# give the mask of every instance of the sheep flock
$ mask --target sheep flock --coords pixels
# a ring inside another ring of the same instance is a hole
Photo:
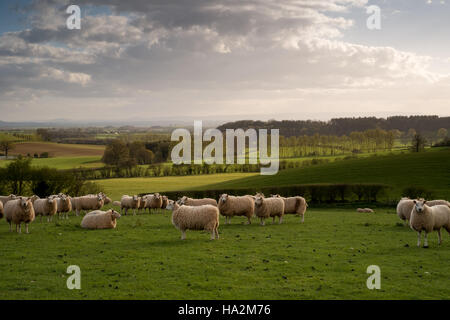
[[[29,197],[12,195],[6,196],[0,196],[0,219],[4,218],[8,224],[11,232],[14,223],[17,232],[21,234],[21,227],[24,223],[28,234],[30,225],[39,215],[42,224],[42,217],[46,217],[47,222],[52,221],[53,216],[63,219],[68,219],[71,211],[77,216],[84,212],[81,227],[87,229],[115,229],[120,215],[127,215],[130,209],[134,215],[145,213],[148,208],[148,213],[155,213],[160,209],[172,211],[172,223],[175,228],[181,231],[181,239],[186,239],[186,230],[204,230],[211,233],[211,239],[219,239],[219,215],[225,216],[225,224],[230,224],[233,217],[242,217],[246,218],[245,224],[251,224],[253,218],[258,219],[261,225],[265,226],[265,219],[272,218],[272,225],[278,216],[278,224],[282,224],[284,215],[293,214],[300,217],[300,222],[304,223],[305,215],[308,205],[302,196],[284,197],[277,194],[266,197],[261,192],[254,195],[235,196],[222,193],[217,201],[211,198],[195,199],[185,196],[172,200],[165,196],[158,193],[142,195],[123,195],[120,200],[113,201],[102,192],[78,197],[71,197],[62,193],[42,198],[35,195]],[[442,243],[441,231],[443,227],[450,235],[450,203],[446,200],[432,200],[401,198],[397,205],[396,212],[399,218],[418,235],[418,246],[421,246],[421,233],[425,233],[423,248],[428,248],[428,233],[438,231],[438,245]],[[107,204],[120,208],[120,213],[112,208],[107,211],[101,211],[102,207]],[[356,212],[373,214],[375,210],[368,208],[358,208]]]

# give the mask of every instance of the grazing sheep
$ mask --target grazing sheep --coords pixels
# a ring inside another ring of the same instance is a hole
[[[1,201],[4,206],[8,201],[17,199],[19,197],[15,196],[17,195],[11,194],[8,196],[0,196],[0,203]]]
[[[183,205],[181,206],[177,203],[171,200],[168,204],[166,208],[173,211],[172,216],[172,224],[182,233],[181,238],[183,241],[186,237],[186,230],[205,230],[211,232],[211,240],[219,239],[218,226],[219,228],[219,209],[215,206],[211,205],[193,206],[187,206]]]
[[[246,224],[251,224],[251,218],[254,214],[254,210],[255,206],[252,196],[231,196],[227,194],[222,194],[219,199],[218,206],[220,213],[224,216],[226,220],[225,224],[231,223],[231,218],[234,216],[246,216],[248,220]]]
[[[18,199],[10,200],[5,204],[4,209],[5,219],[9,224],[10,228],[10,232],[12,232],[12,222],[16,223],[16,232],[21,233],[21,223],[24,222],[26,226],[26,233],[29,233],[28,226],[35,218],[35,214],[32,201],[18,196]]]
[[[374,213],[373,209],[369,208],[358,208],[356,211],[360,213]]]
[[[76,211],[76,215],[79,216],[79,213],[83,210],[87,211],[88,210],[98,210],[102,208],[104,204],[103,196],[99,195],[87,195],[85,196],[70,198],[72,207],[72,210]]]
[[[180,203],[181,205],[194,206],[199,206],[208,204],[212,205],[217,206],[217,202],[215,199],[209,198],[196,199],[190,198],[186,196],[184,196],[180,199]]]
[[[144,210],[144,212],[146,208],[148,208],[150,213],[151,208],[152,209],[160,209],[162,205],[162,200],[163,202],[161,195],[158,193],[156,193],[152,195],[148,195],[145,200]]]
[[[265,225],[265,219],[271,217],[273,218],[273,224],[275,221],[275,217],[278,216],[279,220],[279,224],[281,224],[284,213],[285,207],[285,203],[282,198],[274,197],[270,198],[266,198],[261,194],[257,194],[255,200],[255,215],[261,219],[261,225]]]
[[[0,201],[0,219],[3,218],[4,214],[4,211],[3,202]]]
[[[285,205],[284,214],[295,214],[298,216],[302,216],[302,218],[301,222],[304,223],[304,216],[308,205],[304,197],[299,196],[291,197],[281,197],[281,196],[277,194],[278,195],[272,195],[272,197],[280,198],[284,200]]]
[[[166,209],[169,200],[167,196],[162,196],[162,202],[161,209]]]
[[[411,217],[410,224],[412,229],[416,231],[418,235],[418,239],[417,246],[420,247],[421,237],[421,232],[425,230],[424,243],[424,248],[428,248],[428,240],[427,238],[429,233],[435,230],[438,232],[438,242],[439,246],[442,242],[441,235],[441,228],[445,228],[450,235],[450,208],[445,205],[438,205],[431,207],[427,206],[427,201],[423,200],[414,200],[414,205],[413,209],[411,213]]]
[[[107,211],[98,210],[87,213],[83,218],[81,222],[81,227],[88,229],[112,229],[116,228],[117,220],[122,216],[116,211],[111,209]]]
[[[429,200],[431,201],[427,201],[427,205],[430,207],[438,205],[445,205],[449,207],[450,207],[450,202],[449,202],[446,200]]]
[[[53,215],[57,214],[57,199],[55,198],[47,197],[49,198],[41,199],[36,199],[33,203],[34,210],[35,212],[35,216],[41,215],[40,221],[42,221],[42,216],[47,216],[47,222],[51,222]]]
[[[127,215],[128,208],[129,209],[133,209],[133,215],[137,214],[136,213],[136,209],[139,209],[140,201],[140,197],[136,196],[138,195],[133,195],[132,197],[127,195],[123,195],[121,199],[121,212],[122,214],[124,208],[125,210],[125,215]]]
[[[153,196],[153,194],[148,194],[146,195],[142,195],[144,196],[140,197],[140,202],[139,206],[138,211],[142,209],[144,209],[144,214],[145,212],[145,207],[147,198]]]
[[[406,197],[404,197],[398,202],[396,210],[398,217],[404,221],[405,223],[405,227],[409,223],[412,210],[413,210],[414,204],[414,199],[410,199]]]

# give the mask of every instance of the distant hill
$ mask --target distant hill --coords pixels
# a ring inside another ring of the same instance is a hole
[[[450,117],[442,117],[430,115],[431,116],[394,116],[386,118],[367,117],[359,118],[336,118],[329,121],[295,120],[284,120],[280,121],[274,120],[264,121],[244,120],[226,123],[218,127],[219,130],[232,129],[236,129],[241,128],[245,130],[249,128],[260,129],[280,129],[280,134],[287,137],[292,136],[321,134],[326,135],[347,135],[354,131],[362,131],[379,128],[386,130],[392,130],[396,129],[405,132],[412,128],[419,132],[434,132],[441,128],[450,129]]]

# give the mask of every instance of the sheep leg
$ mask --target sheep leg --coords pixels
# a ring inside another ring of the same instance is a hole
[[[279,216],[279,224],[281,224],[283,219],[283,216]]]
[[[218,226],[216,225],[215,229],[216,239],[220,239],[219,238]]]
[[[302,218],[301,223],[304,223],[304,215],[302,215]]]
[[[272,224],[275,224],[275,216],[273,216],[273,219]]]
[[[212,229],[211,234],[211,240],[215,240],[215,229]]]
[[[428,248],[428,232],[425,232],[424,240],[424,244],[423,248]]]
[[[9,223],[9,231],[12,232],[12,226],[11,222],[7,222]]]
[[[136,211],[137,210],[133,209],[133,215],[136,215]]]
[[[185,240],[186,238],[186,231],[184,230],[180,231],[182,232],[181,239],[181,240]]]
[[[261,216],[260,221],[261,219],[261,225],[264,226],[265,224],[265,222],[263,218]]]
[[[251,224],[251,217],[247,217],[248,219],[249,220],[245,223],[248,225]]]
[[[438,234],[438,244],[441,245],[442,241],[441,234],[441,230],[439,230],[441,229],[437,230]]]
[[[24,224],[26,225],[26,234],[29,234],[29,230],[28,227],[29,223]]]
[[[19,226],[18,224],[19,228],[18,234],[19,233],[21,233],[21,224],[19,222]],[[16,224],[16,226],[17,226],[17,225]]]
[[[417,233],[418,237],[417,246],[420,247],[421,243],[421,231],[418,231]]]

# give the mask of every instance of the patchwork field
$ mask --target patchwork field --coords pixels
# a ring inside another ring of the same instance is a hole
[[[308,209],[305,223],[301,224],[298,217],[288,216],[283,224],[261,226],[255,222],[251,225],[243,225],[244,218],[234,217],[231,225],[224,225],[221,217],[220,240],[210,241],[207,232],[188,232],[186,241],[179,240],[180,234],[171,224],[169,211],[133,216],[124,216],[119,220],[117,229],[89,231],[80,228],[80,217],[48,223],[33,222],[30,234],[9,233],[7,224],[0,220],[0,240],[4,245],[0,253],[0,299],[272,299],[450,299],[450,279],[446,268],[441,267],[450,261],[450,237],[445,233],[443,246],[437,247],[437,234],[430,235],[430,249],[416,248],[416,233],[400,224],[392,209],[378,209],[375,214],[362,214],[349,210],[320,210]],[[78,265],[81,269],[81,290],[69,290],[66,286],[68,275],[65,271],[69,265]],[[369,265],[378,265],[381,270],[381,290],[367,290],[366,283],[368,276],[366,270]]]
[[[11,155],[16,155],[20,154],[26,156],[24,155],[30,154],[32,157],[34,153],[40,154],[44,152],[48,152],[50,157],[72,157],[91,156],[102,157],[105,147],[103,146],[88,145],[76,144],[64,144],[45,142],[25,142],[16,144],[13,150],[11,150]]]

